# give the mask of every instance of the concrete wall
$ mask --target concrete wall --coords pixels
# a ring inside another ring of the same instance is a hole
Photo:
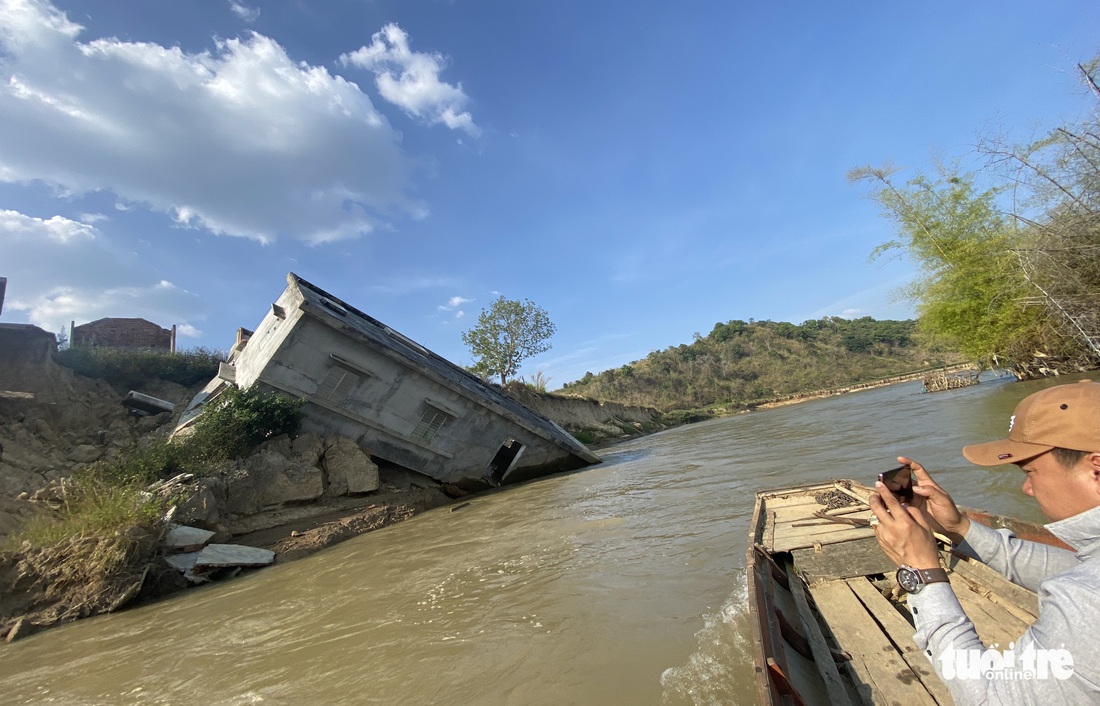
[[[0,367],[4,368],[4,373],[9,373],[21,364],[40,364],[49,361],[58,349],[55,335],[31,324],[0,324]]]
[[[514,438],[526,447],[514,470],[519,478],[525,469],[536,469],[568,460],[568,452],[451,388],[438,383],[409,364],[386,355],[309,316],[302,316],[293,298],[281,298],[277,303],[285,317],[266,316],[237,361],[236,383],[243,388],[257,381],[308,400],[304,429],[321,433],[333,433],[352,438],[377,456],[441,480],[453,481],[480,476],[506,439]],[[412,437],[423,416],[443,411],[448,419],[430,441]]]
[[[602,401],[588,398],[532,394],[516,396],[521,402],[568,429],[591,427],[614,422],[649,425],[661,423],[662,415],[658,409],[623,405],[619,403]]]

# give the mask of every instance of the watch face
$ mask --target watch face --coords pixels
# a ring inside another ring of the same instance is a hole
[[[896,579],[899,585],[906,591],[910,593],[918,592],[922,586],[919,576],[915,571],[904,567],[897,570]]]

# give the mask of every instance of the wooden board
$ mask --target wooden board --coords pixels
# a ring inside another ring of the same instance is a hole
[[[914,628],[878,589],[864,578],[854,578],[845,582],[887,634],[904,661],[920,678],[925,688],[939,704],[952,704],[953,700],[946,686],[935,672],[930,661],[917,647],[913,640]]]
[[[852,540],[841,543],[827,544],[817,548],[796,549],[792,551],[796,566],[808,583],[812,584],[824,580],[843,579],[874,574],[893,574],[897,567],[883,552],[876,539],[872,536]]]
[[[973,623],[980,639],[988,647],[997,647],[1003,650],[1021,637],[1029,625],[1011,612],[988,597],[985,593],[974,590],[973,586],[956,571],[949,574],[952,588],[965,612]]]
[[[835,581],[812,586],[810,590],[818,608],[834,636],[840,648],[851,655],[851,660],[846,663],[850,669],[852,678],[864,699],[869,702],[913,706],[935,706],[937,702],[924,686],[920,676],[907,664],[861,601],[844,581]]]
[[[827,510],[825,506],[817,502],[815,495],[820,492],[837,491],[851,492],[837,486],[815,486],[805,492],[766,498],[762,503],[764,510],[765,524],[761,538],[770,550],[777,552],[874,536],[873,530],[868,526],[856,526],[841,522],[831,522],[814,516],[815,512]],[[867,506],[857,504],[839,511],[848,519],[869,520],[872,516]]]
[[[820,625],[809,604],[805,585],[795,578],[789,581],[792,597],[796,606],[804,632],[810,644],[815,663],[834,706],[850,706],[851,702],[848,693],[848,689],[838,670],[831,651],[821,630]],[[792,567],[788,566],[788,575],[793,575]]]
[[[1038,618],[1038,599],[1037,594],[1021,586],[1015,584],[994,570],[975,560],[951,556],[948,563],[950,569],[968,580],[974,589],[980,592],[1004,607],[1029,625]]]
[[[788,524],[776,524],[772,540],[772,551],[790,551],[794,549],[847,541],[865,538],[874,538],[874,531],[868,527],[855,527],[850,525],[832,524],[828,527],[806,527],[802,528],[792,527]]]

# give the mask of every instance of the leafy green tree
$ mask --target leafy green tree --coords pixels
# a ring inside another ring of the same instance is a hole
[[[1042,308],[1028,305],[1036,291],[1022,274],[1016,252],[1022,243],[1020,233],[997,207],[998,187],[977,191],[972,174],[960,175],[942,165],[936,179],[920,174],[902,186],[894,183],[892,169],[864,167],[850,171],[850,180],[872,184],[871,198],[881,204],[885,216],[896,223],[898,238],[877,247],[874,256],[895,250],[904,252],[920,267],[921,275],[903,291],[917,303],[921,329],[930,336],[948,339],[966,356],[992,364],[1023,363],[1034,350],[1048,350],[1052,344],[1046,337],[1044,323],[1046,315]]]
[[[521,361],[550,349],[549,340],[557,330],[546,311],[529,300],[510,300],[500,295],[487,309],[482,310],[477,323],[473,328],[462,333],[463,342],[468,346],[476,361],[470,370],[485,377],[499,376],[502,386],[517,372]]]

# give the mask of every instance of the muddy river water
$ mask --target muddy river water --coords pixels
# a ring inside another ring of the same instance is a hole
[[[129,611],[82,621],[0,648],[0,702],[9,704],[464,704],[524,706],[530,704],[671,705],[752,704],[754,693],[744,568],[748,528],[757,489],[837,478],[871,480],[904,452],[929,466],[960,502],[1032,520],[1042,519],[1031,500],[1021,494],[1018,470],[970,468],[958,453],[962,444],[1003,436],[1014,404],[1024,395],[1054,382],[1014,383],[992,377],[971,388],[921,395],[919,383],[906,383],[679,428],[605,449],[603,465],[471,498],[468,506],[441,508],[305,558]]]

